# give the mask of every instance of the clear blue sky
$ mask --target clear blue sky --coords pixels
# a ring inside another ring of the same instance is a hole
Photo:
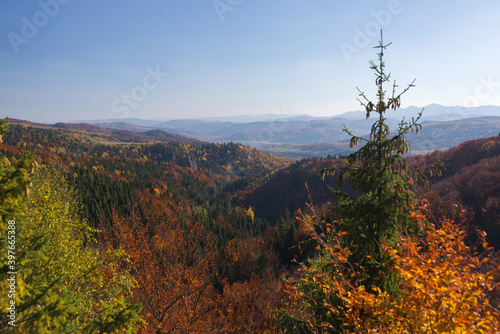
[[[392,42],[386,57],[388,69],[402,86],[416,77],[416,86],[402,101],[403,106],[422,106],[433,103],[448,105],[500,105],[500,1],[444,1],[420,0],[372,1],[292,0],[42,0],[2,0],[0,6],[0,115],[42,122],[130,117],[166,119],[251,114],[305,114],[327,116],[359,109],[356,86],[371,93],[374,89],[374,75],[368,67],[368,61],[376,59],[377,29],[383,27],[385,41]]]

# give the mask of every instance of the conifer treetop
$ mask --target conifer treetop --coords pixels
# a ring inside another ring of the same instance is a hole
[[[385,101],[386,92],[383,87],[384,82],[389,82],[391,79],[391,74],[385,74],[385,63],[383,59],[385,49],[393,43],[384,44],[382,30],[381,33],[381,38],[379,42],[379,45],[374,47],[380,49],[378,56],[378,64],[371,60],[370,62],[370,69],[374,70],[376,78],[375,82],[378,88],[376,94],[378,101],[374,103],[366,97],[365,93],[356,87],[359,93],[359,96],[363,99],[357,98],[357,99],[367,112],[366,117],[368,120],[371,112],[375,112],[379,113],[380,117],[389,109],[395,110],[400,107],[401,101],[401,96],[412,87],[414,87],[415,78],[403,91],[396,95],[396,89],[399,87],[396,83],[395,79],[393,83],[392,97],[387,100],[387,104]]]

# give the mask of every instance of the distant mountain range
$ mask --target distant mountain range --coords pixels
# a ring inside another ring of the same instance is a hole
[[[422,122],[423,129],[417,133],[410,133],[405,137],[409,141],[410,151],[410,155],[424,154],[438,150],[446,150],[466,141],[494,136],[500,134],[500,117],[489,116],[452,121],[442,122]],[[347,154],[354,151],[356,148],[350,148],[348,139],[340,141],[320,143],[274,143],[262,144],[258,148],[269,153],[285,155],[298,158],[323,157],[330,155]]]
[[[373,123],[373,118],[367,119],[365,111],[353,111],[331,117],[315,117],[307,115],[272,115],[219,117],[199,119],[160,120],[126,119],[115,119],[80,121],[102,127],[138,132],[146,132],[152,130],[162,130],[166,132],[209,142],[237,142],[270,152],[299,157],[308,157],[334,155],[350,151],[347,142],[349,137],[343,130],[345,126],[358,136],[368,134]],[[403,118],[410,120],[423,111],[421,121],[424,128],[418,135],[412,134],[409,138],[415,153],[424,153],[439,149],[445,149],[455,146],[464,141],[496,135],[500,132],[500,106],[460,107],[450,107],[432,104],[423,108],[417,107],[402,108],[395,111],[391,110],[387,113],[387,122],[393,130]]]
[[[452,106],[444,106],[436,104],[431,104],[424,107],[417,107],[413,106],[395,110],[389,110],[387,114],[388,119],[389,118],[401,120],[404,116],[407,119],[411,119],[411,117],[416,117],[420,111],[423,111],[421,121],[450,121],[489,116],[500,116],[500,106],[484,106],[474,107]],[[340,116],[344,118],[355,119],[359,119],[367,114],[363,111],[346,112]]]

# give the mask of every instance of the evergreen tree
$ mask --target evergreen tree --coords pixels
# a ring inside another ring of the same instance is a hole
[[[378,47],[378,63],[370,61],[370,68],[375,72],[377,89],[375,102],[373,102],[358,88],[361,104],[366,110],[368,119],[375,112],[379,118],[373,123],[369,137],[356,136],[348,128],[343,130],[351,136],[351,147],[364,143],[356,152],[341,157],[343,166],[327,168],[318,171],[322,176],[338,174],[338,189],[331,189],[335,192],[336,206],[332,209],[334,222],[321,221],[312,207],[312,216],[302,215],[301,221],[317,244],[318,254],[300,267],[301,277],[296,280],[290,280],[287,290],[295,297],[300,296],[299,300],[295,299],[288,310],[277,311],[278,321],[285,332],[314,333],[336,333],[345,331],[344,324],[346,308],[345,302],[349,288],[359,285],[366,286],[371,292],[371,287],[390,293],[397,293],[396,276],[391,272],[392,259],[384,250],[385,245],[396,247],[398,237],[405,233],[414,234],[417,230],[411,218],[411,212],[417,205],[415,195],[411,190],[412,186],[418,182],[426,183],[426,179],[422,170],[411,170],[404,155],[410,150],[404,136],[411,131],[417,131],[422,128],[418,122],[422,112],[409,122],[402,120],[396,132],[392,134],[386,122],[385,113],[390,109],[397,110],[401,102],[401,96],[413,86],[414,81],[398,94],[396,82],[392,83],[392,95],[388,97],[383,85],[391,80],[385,69],[384,52],[390,44],[384,44],[382,37]],[[350,195],[340,189],[345,184],[350,184],[354,189],[355,195]],[[433,171],[440,171],[438,166],[433,167]]]
[[[297,231],[294,222],[290,220],[290,210],[286,207],[277,222],[276,225],[272,241],[272,246],[275,251],[277,251],[280,258],[281,263],[286,265],[290,265],[290,263],[293,258],[294,253],[292,249],[293,247],[297,246],[298,241],[297,238]]]
[[[21,291],[33,288],[26,281],[27,273],[17,269],[21,263],[28,263],[42,259],[36,252],[43,244],[42,240],[32,240],[31,248],[20,252],[19,239],[22,235],[27,218],[26,212],[27,208],[27,197],[29,189],[34,158],[32,154],[25,152],[18,158],[16,165],[12,166],[11,162],[2,154],[0,158],[0,289],[1,293],[0,298],[0,331],[4,332],[9,329],[15,329],[22,311],[39,300],[39,295],[43,294],[43,289],[31,295],[29,300],[20,298]],[[7,118],[0,121],[0,145],[3,137],[9,130]]]
[[[383,250],[384,243],[394,244],[401,233],[413,233],[410,218],[410,211],[416,204],[415,194],[411,190],[412,186],[418,182],[427,183],[423,171],[410,169],[405,154],[410,150],[404,136],[411,131],[418,132],[422,127],[418,122],[422,113],[408,122],[403,119],[400,123],[396,133],[392,134],[384,116],[389,109],[397,110],[400,106],[401,96],[413,86],[415,80],[397,95],[396,80],[392,85],[392,93],[389,98],[383,84],[392,80],[386,70],[383,58],[385,49],[392,43],[384,44],[382,37],[379,43],[378,64],[370,60],[370,67],[375,73],[377,90],[375,103],[371,101],[358,87],[360,104],[366,109],[366,119],[373,113],[377,113],[377,120],[373,123],[369,137],[356,136],[348,128],[343,130],[351,136],[350,147],[365,143],[357,151],[346,156],[342,156],[344,167],[327,168],[320,171],[322,176],[332,175],[339,170],[338,189],[333,189],[337,200],[337,205],[334,209],[334,217],[340,222],[337,232],[345,235],[343,242],[351,251],[349,262],[363,267],[368,286],[374,284],[383,289],[390,289],[390,280],[385,273],[390,260]],[[358,195],[352,196],[340,190],[345,183],[350,184]],[[439,166],[432,169],[439,172]]]

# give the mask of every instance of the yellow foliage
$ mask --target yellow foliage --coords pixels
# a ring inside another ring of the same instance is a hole
[[[254,212],[250,206],[246,212],[246,215],[251,218],[252,222],[254,221]]]
[[[401,235],[397,246],[384,245],[384,249],[393,260],[392,270],[396,273],[398,290],[391,293],[364,284],[362,279],[363,269],[347,262],[351,250],[341,247],[341,233],[334,233],[337,222],[324,226],[333,233],[327,239],[324,234],[316,234],[318,222],[316,217],[299,216],[304,230],[310,233],[324,256],[312,262],[310,266],[302,265],[300,269],[300,279],[291,279],[284,289],[292,298],[287,311],[313,332],[338,332],[337,326],[342,325],[344,333],[500,333],[498,305],[492,305],[488,298],[492,290],[500,288],[499,278],[500,267],[486,270],[484,264],[489,264],[491,254],[482,254],[465,244],[466,235],[461,226],[452,221],[444,220],[438,227],[432,224],[426,225],[426,205],[419,208],[423,212],[414,212],[410,215],[422,232],[420,238]],[[316,322],[317,315],[309,309],[311,305],[321,312],[328,321]],[[477,231],[483,248],[490,250],[484,240],[485,234]],[[341,321],[336,325],[332,324],[337,320]]]
[[[394,261],[394,269],[400,276],[399,291],[396,295],[379,291],[367,291],[361,286],[351,291],[346,301],[348,306],[346,322],[353,333],[375,331],[381,333],[500,333],[496,305],[490,305],[487,295],[493,288],[498,288],[498,284],[494,279],[496,273],[492,271],[482,272],[480,265],[488,260],[472,253],[464,241],[466,234],[454,221],[444,221],[438,229],[434,224],[425,229],[421,219],[422,215],[416,214],[417,220],[425,234],[423,241],[408,237],[400,237],[400,251],[390,246],[385,246]]]

